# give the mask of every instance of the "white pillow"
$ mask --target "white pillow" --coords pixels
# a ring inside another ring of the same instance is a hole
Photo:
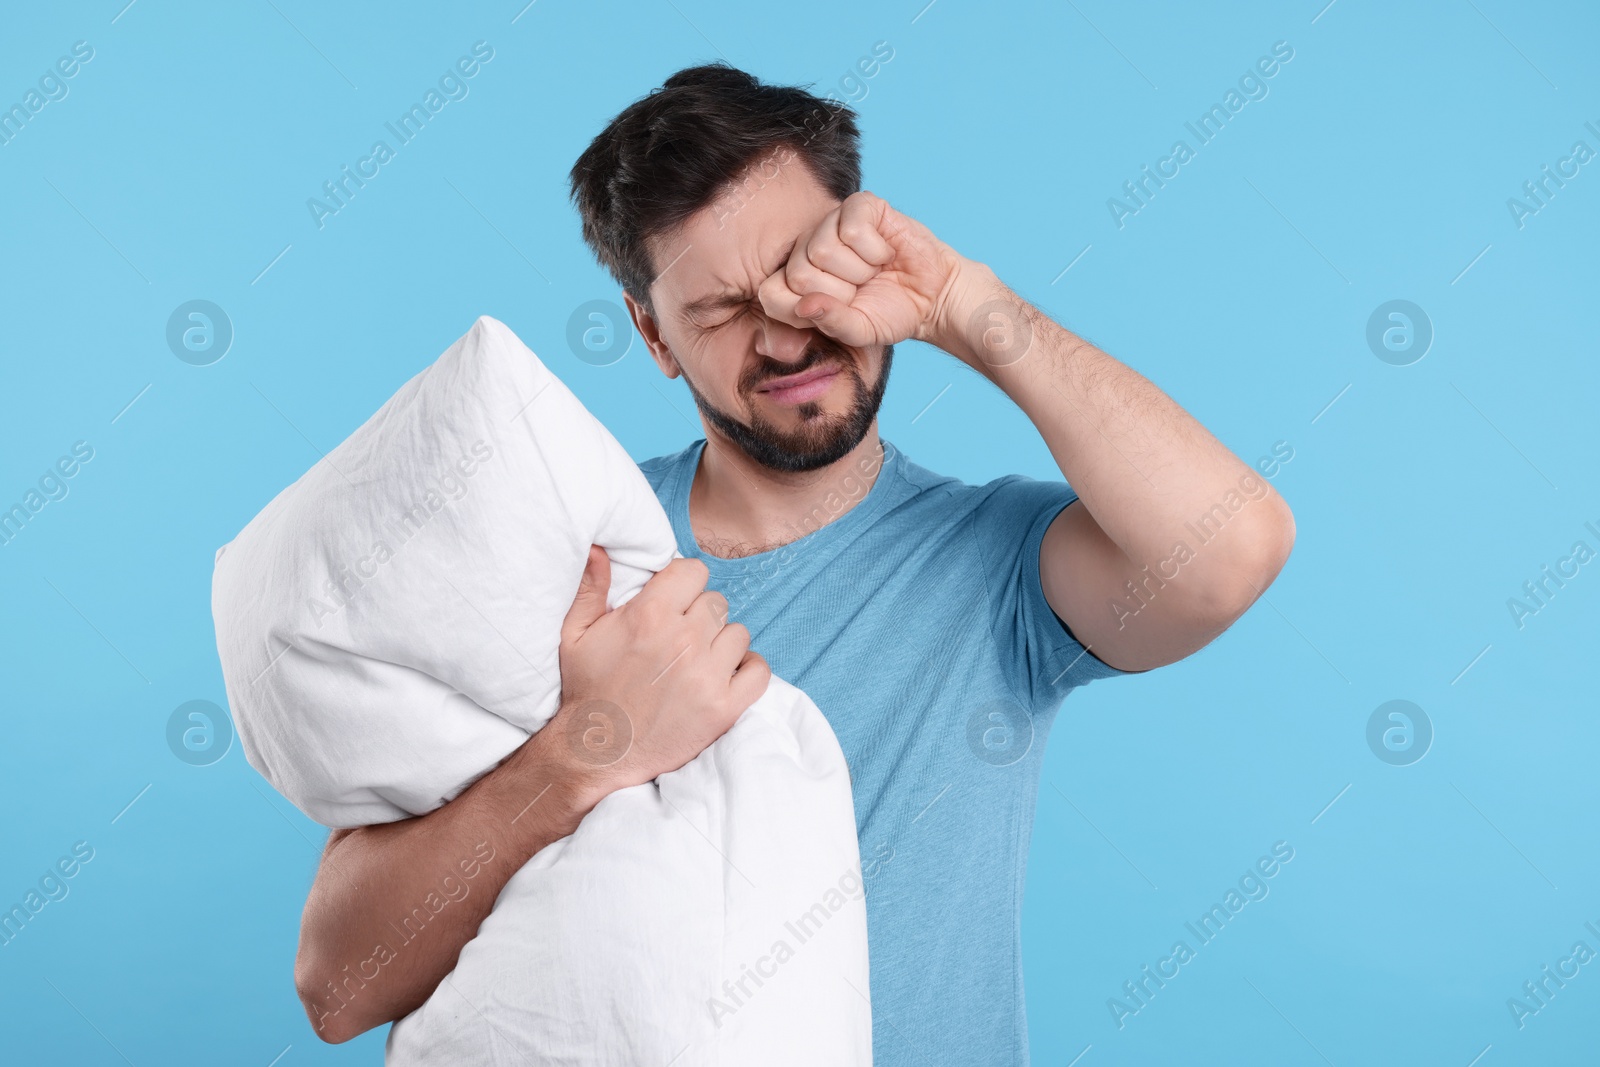
[[[304,813],[330,827],[366,825],[423,814],[456,796],[547,722],[559,706],[559,632],[593,542],[612,557],[611,608],[627,601],[677,553],[669,522],[642,473],[611,435],[505,325],[484,316],[435,363],[404,385],[374,416],[273,501],[217,554],[212,603],[227,693],[247,760]],[[450,976],[422,1007],[392,1028],[387,1062],[621,1064],[869,1063],[870,1055],[865,912],[848,772],[828,722],[802,692],[778,678],[725,736],[681,770],[605,798],[570,836],[544,849],[512,879]],[[371,978],[383,957],[351,964]]]

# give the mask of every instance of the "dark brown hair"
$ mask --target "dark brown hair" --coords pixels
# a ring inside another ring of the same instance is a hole
[[[822,186],[840,201],[861,188],[861,170],[855,113],[839,100],[819,98],[802,88],[766,85],[744,71],[719,63],[682,69],[617,115],[578,158],[570,173],[571,195],[582,219],[582,237],[619,284],[648,309],[650,286],[656,276],[647,240],[672,229],[708,205],[758,157],[786,146],[796,152]]]

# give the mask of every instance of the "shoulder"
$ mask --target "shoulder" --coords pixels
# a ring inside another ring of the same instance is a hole
[[[1025,475],[1011,474],[990,481],[974,488],[974,509],[990,516],[1001,518],[1033,513],[1054,506],[1062,508],[1077,498],[1076,492],[1064,481],[1057,479],[1036,479]]]
[[[659,494],[667,481],[693,461],[698,453],[698,448],[701,442],[697,440],[687,445],[679,451],[640,461],[639,465],[652,489]]]
[[[891,442],[885,441],[884,475],[893,481],[893,496],[903,504],[949,510],[952,505],[962,505],[969,501],[977,488],[954,477],[936,472],[917,463]]]
[[[1040,550],[1046,532],[1056,518],[1077,499],[1077,493],[1064,481],[1056,479],[1039,480],[1023,475],[1011,474],[974,487],[964,527],[986,566],[986,570],[1009,575],[1030,569],[1036,573]]]
[[[1019,474],[1009,474],[976,484],[933,472],[901,456],[900,473],[910,490],[908,495],[916,505],[939,510],[951,524],[969,528],[975,525],[1018,523],[1026,525],[1045,511],[1057,512],[1076,499],[1077,494],[1066,482],[1056,479],[1041,480]]]

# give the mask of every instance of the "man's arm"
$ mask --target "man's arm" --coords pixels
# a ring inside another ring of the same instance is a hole
[[[612,791],[649,781],[690,761],[726,730],[765,689],[772,674],[762,657],[748,650],[749,633],[740,623],[727,624],[727,601],[705,587],[709,571],[699,560],[675,559],[627,603],[608,613],[605,606],[611,575],[605,551],[594,547],[561,637],[562,706],[553,719],[502,763],[445,806],[416,819],[332,833],[303,915],[295,973],[297,991],[320,1038],[341,1042],[416,1009],[444,981],[511,877],[538,851],[574,831],[583,816]],[[422,921],[405,922],[420,907]]]
[[[1049,604],[1087,648],[1112,667],[1139,671],[1175,661],[1210,642],[1248,608],[1283,567],[1295,538],[1292,515],[1283,499],[1171,399],[1145,378],[1061,327],[1012,292],[986,266],[962,257],[918,222],[869,192],[850,195],[813,230],[800,236],[787,262],[763,282],[760,296],[766,312],[794,326],[811,326],[851,346],[887,345],[915,337],[955,355],[1001,388],[1033,421],[1083,506],[1069,506],[1052,522],[1041,547],[1039,576]]]
[[[295,972],[296,988],[316,1032],[325,1041],[339,1043],[418,1008],[453,968],[463,946],[474,937],[506,882],[536,853],[572,831],[598,800],[593,783],[575,771],[557,743],[561,724],[553,721],[496,768],[443,807],[417,819],[331,832],[303,914]]]
[[[1144,670],[1179,660],[1210,642],[1243,614],[1280,572],[1293,546],[1295,526],[1289,507],[1270,485],[1148,379],[1062,327],[1006,287],[986,266],[964,260],[950,286],[947,329],[936,342],[999,386],[1032,420],[1083,506],[1068,506],[1049,526],[1040,548],[1040,578],[1048,603],[1079,640],[1103,661],[1124,670]]]

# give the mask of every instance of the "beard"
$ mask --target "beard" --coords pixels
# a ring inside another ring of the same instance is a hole
[[[820,363],[837,362],[841,377],[852,386],[848,409],[841,413],[826,412],[817,401],[807,401],[793,407],[802,424],[792,430],[779,429],[749,404],[750,423],[742,422],[709,402],[679,364],[684,381],[704,419],[739,447],[751,460],[771,470],[788,473],[807,472],[825,467],[848,455],[864,438],[882,403],[892,362],[893,344],[884,347],[880,374],[870,387],[865,383],[849,350],[822,339],[808,348],[800,364],[788,364],[768,359],[742,376],[738,385],[740,396],[750,396],[763,381],[803,372]]]

